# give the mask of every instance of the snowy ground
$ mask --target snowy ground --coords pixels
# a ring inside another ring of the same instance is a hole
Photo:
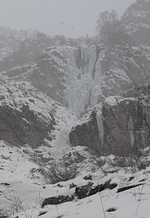
[[[150,211],[149,207],[150,199],[150,184],[149,173],[145,174],[145,170],[135,174],[135,177],[130,183],[128,179],[129,179],[130,175],[124,174],[116,174],[111,175],[112,181],[118,182],[118,186],[114,189],[110,191],[108,189],[89,197],[80,200],[76,199],[71,202],[64,203],[59,205],[54,205],[46,206],[42,209],[43,208],[32,208],[25,212],[18,214],[18,217],[21,218],[30,217],[35,218],[39,217],[39,213],[42,218],[56,218],[60,217],[67,218],[69,217],[74,218],[100,218],[98,217],[105,218],[134,218],[139,217],[144,218],[148,218]],[[140,179],[143,179],[142,185],[135,188],[130,189],[123,192],[117,193],[118,187],[125,186],[131,184],[139,184]],[[58,189],[56,194],[63,192],[68,194],[67,189],[67,184],[64,183],[64,187]],[[84,181],[78,178],[74,182],[77,184],[82,184]],[[49,196],[53,195],[52,191],[49,190]],[[53,191],[56,192],[56,186],[53,186]],[[110,178],[110,174],[108,177]]]
[[[46,218],[89,218],[134,218],[138,217],[143,218],[149,218],[150,211],[149,207],[150,201],[150,166],[143,170],[135,172],[131,172],[130,169],[122,169],[120,168],[118,172],[108,173],[105,176],[100,169],[95,172],[91,173],[93,180],[94,186],[104,183],[106,181],[111,180],[111,183],[116,183],[117,187],[111,190],[107,189],[94,195],[82,199],[78,199],[75,196],[73,201],[56,205],[50,205],[40,208],[44,198],[61,195],[73,195],[75,192],[75,188],[69,188],[72,183],[78,186],[86,185],[89,181],[83,179],[84,169],[80,175],[75,179],[64,182],[59,182],[59,185],[44,184],[44,179],[39,173],[35,176],[31,173],[31,169],[37,169],[40,167],[29,160],[29,156],[20,149],[15,147],[13,147],[2,141],[0,143],[0,151],[1,155],[0,164],[0,213],[2,208],[4,212],[13,218],[17,217],[20,218],[35,218],[39,217]],[[117,190],[122,187],[136,184],[141,184],[140,186],[121,192],[117,193]]]

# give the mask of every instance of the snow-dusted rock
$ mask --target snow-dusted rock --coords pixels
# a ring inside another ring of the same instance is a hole
[[[52,141],[54,136],[51,132],[58,128],[59,124],[57,123],[60,122],[62,115],[64,115],[64,120],[67,115],[69,120],[69,114],[66,109],[59,105],[47,96],[42,93],[33,87],[27,82],[12,82],[12,81],[0,86],[0,131],[0,139],[9,142],[10,144],[17,145],[29,144],[33,148],[44,145],[47,141],[45,140]]]
[[[106,49],[106,48],[98,45],[92,45],[73,46],[56,46],[45,50],[37,62],[38,63],[29,63],[11,69],[8,71],[2,73],[10,79],[20,81],[28,81],[36,88],[52,98],[66,106],[75,113],[78,117],[82,114],[89,108],[94,106],[102,101],[106,97],[114,95],[123,95],[127,89],[144,83],[150,79],[150,73],[149,69],[150,63],[150,51],[148,47],[146,52],[142,48],[134,47],[114,46]]]
[[[74,146],[80,145],[85,146],[92,150],[98,154],[112,154],[124,156],[128,156],[132,153],[133,154],[139,154],[141,149],[143,149],[149,145],[150,139],[149,134],[150,136],[150,100],[148,96],[149,90],[149,84],[141,87],[139,91],[139,98],[125,98],[116,96],[114,97],[108,97],[102,104],[99,108],[95,108],[87,120],[77,126],[73,127],[69,135],[70,143]]]
[[[149,45],[150,43],[150,12],[149,14],[150,8],[150,1],[148,0],[137,0],[136,2],[129,6],[129,7],[124,14],[122,18],[122,22],[125,24],[125,28],[128,33],[132,36],[134,42],[137,44]]]

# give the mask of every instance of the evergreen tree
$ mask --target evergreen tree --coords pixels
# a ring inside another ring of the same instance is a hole
[[[97,21],[97,25],[96,29],[98,36],[98,40],[106,45],[114,45],[112,44],[124,45],[131,44],[131,39],[124,29],[124,25],[122,23],[118,18],[117,14],[115,10],[110,11],[112,12],[105,11],[100,13]]]

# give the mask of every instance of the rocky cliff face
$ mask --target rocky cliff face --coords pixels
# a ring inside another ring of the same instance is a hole
[[[80,125],[73,127],[71,133],[69,134],[70,142],[73,146],[82,145],[92,148],[96,154],[98,149],[100,154],[112,154],[124,156],[128,156],[131,154],[140,154],[141,150],[148,146],[150,142],[150,100],[148,95],[150,89],[150,85],[148,83],[145,87],[141,87],[140,92],[141,98],[131,98],[113,97],[109,97],[102,103],[101,108],[97,108],[91,113],[95,115],[93,115],[85,122]],[[145,95],[144,96],[144,92],[148,94]],[[82,129],[87,131],[81,131]],[[94,132],[94,137],[92,136]],[[94,123],[94,125],[90,124]],[[91,134],[90,136],[89,131]]]
[[[37,62],[43,51],[43,50],[53,46],[66,46],[68,45],[77,46],[83,43],[86,40],[83,38],[79,39],[67,38],[63,37],[65,36],[56,36],[52,37],[38,31],[21,30],[19,31],[6,27],[4,27],[0,26],[0,71],[10,70],[11,69],[18,66],[29,63],[30,62]]]
[[[22,145],[27,144],[33,148],[36,148],[43,145],[47,145],[46,141],[52,141],[55,136],[54,130],[61,127],[59,126],[62,114],[67,123],[67,116],[69,120],[69,114],[66,109],[59,105],[51,99],[49,98],[26,82],[3,81],[3,85],[0,83],[0,139],[8,142],[13,145],[21,146]]]
[[[131,154],[138,154],[142,148],[143,148],[149,145],[149,132],[150,130],[147,125],[147,114],[145,114],[145,108],[144,104],[140,101],[136,99],[124,99],[120,101],[119,102],[116,97],[116,104],[114,105],[109,104],[109,102],[105,102],[102,108],[103,119],[104,133],[104,137],[103,146],[104,152],[109,153],[109,152],[114,154],[121,155],[129,156]]]
[[[115,47],[107,49],[106,48],[92,45],[86,46],[72,47],[58,47],[47,50],[43,55],[36,65],[36,69],[33,73],[30,78],[34,86],[53,98],[66,106],[73,111],[79,116],[89,108],[99,103],[106,97],[113,95],[122,95],[125,90],[133,86],[136,86],[147,81],[150,77],[150,61],[149,57],[150,53],[148,49],[146,54],[142,49],[124,47]]]
[[[93,111],[90,116],[89,121],[82,124],[83,125],[78,125],[72,128],[72,130],[69,135],[69,137],[71,145],[76,146],[80,145],[81,146],[87,146],[90,150],[90,151],[95,153],[100,154],[100,147],[99,134],[99,130],[97,122],[96,113]]]
[[[150,74],[149,70],[150,64],[149,54],[150,34],[150,0],[138,0],[128,8],[124,14],[121,20],[126,32],[130,35],[133,41],[132,42],[134,46],[120,46],[116,44],[105,47],[105,49],[98,49],[98,55],[93,76],[100,75],[101,78],[95,77],[97,82],[90,90],[90,95],[89,100],[96,99],[93,105],[89,101],[88,106],[95,106],[91,115],[86,121],[82,121],[81,124],[74,127],[69,135],[70,141],[73,146],[82,145],[86,146],[90,149],[92,148],[96,154],[98,149],[100,154],[112,154],[124,156],[128,156],[131,154],[140,154],[141,150],[149,145],[150,139],[150,104],[149,93],[150,87],[149,83],[145,84],[150,78]],[[132,87],[134,87],[136,90],[131,89],[130,93],[126,91]],[[97,84],[98,88],[96,92],[93,91]],[[95,104],[102,102],[99,106]],[[125,96],[127,98],[121,97],[118,96]],[[139,88],[143,83],[144,85]],[[115,96],[116,97],[110,97],[108,96]]]
[[[139,43],[142,44],[149,46],[150,44],[150,12],[149,14],[150,8],[150,1],[148,0],[138,0],[130,6],[129,7],[124,14],[122,18],[123,23],[125,24],[126,30],[133,38],[136,43],[139,44]]]
[[[86,45],[77,47],[69,46],[60,46],[50,48],[45,51],[37,62],[23,65],[12,69],[2,74],[12,79],[20,81],[28,81],[35,87],[50,97],[66,106],[73,111],[79,116],[89,108],[101,102],[106,97],[113,95],[123,95],[125,90],[143,83],[150,79],[150,51],[147,47],[146,51],[142,48],[132,47],[125,46],[121,47],[117,45],[109,48],[103,47],[99,45]]]
[[[122,46],[116,43],[108,45],[102,45],[94,39],[87,40],[75,39],[67,39],[59,36],[52,38],[44,34],[37,32],[31,32],[23,31],[19,32],[11,30],[8,28],[0,28],[0,64],[1,78],[0,80],[2,89],[1,100],[2,104],[0,109],[1,113],[1,122],[2,130],[0,134],[1,138],[11,140],[18,144],[31,143],[33,148],[43,143],[44,138],[49,139],[52,131],[57,122],[60,117],[60,105],[53,101],[57,101],[75,113],[78,118],[93,108],[97,108],[91,115],[88,121],[82,124],[77,125],[70,133],[70,141],[73,146],[80,145],[85,145],[97,153],[111,153],[128,155],[130,151],[137,153],[142,146],[146,146],[149,142],[149,107],[144,105],[149,104],[149,99],[139,100],[138,95],[136,99],[132,98],[120,98],[119,96],[128,96],[127,91],[133,87],[137,89],[141,85],[146,83],[150,78],[150,48],[143,45],[148,45],[149,35],[149,9],[150,1],[144,0],[139,0],[128,8],[121,20],[127,32],[135,39],[136,43],[132,46],[124,42]],[[46,113],[41,110],[40,115],[35,108],[40,108],[39,103],[44,106]],[[19,107],[15,96],[19,99],[24,99]],[[143,89],[141,96],[147,96]],[[109,96],[117,96],[114,98],[109,98]],[[11,91],[10,84],[13,84]],[[132,93],[129,97],[134,97]],[[111,105],[111,101],[116,103]],[[101,105],[99,110],[97,105]],[[26,88],[28,83],[29,89]],[[138,46],[140,42],[142,46]],[[16,93],[20,93],[19,97]],[[65,114],[65,118],[69,116]],[[56,114],[54,113],[56,107]],[[59,117],[57,113],[59,110]]]

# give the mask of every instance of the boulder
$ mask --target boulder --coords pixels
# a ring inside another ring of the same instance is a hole
[[[122,156],[130,156],[131,154],[140,155],[142,149],[150,145],[150,108],[149,87],[148,85],[141,88],[139,93],[141,97],[134,98],[130,97],[131,98],[115,97],[110,97],[106,98],[101,105],[99,109],[95,109],[91,114],[88,120],[80,125],[73,127],[69,135],[71,145],[75,146],[79,145],[82,146],[86,146],[92,151],[99,155],[107,155],[112,154]]]
[[[97,186],[93,186],[93,184],[94,183],[90,182],[86,185],[78,187],[76,187],[75,191],[75,195],[80,199],[93,195],[106,189],[113,189],[118,185],[115,183],[111,183],[111,180],[106,181],[105,183],[96,185]]]
[[[74,196],[68,196],[61,195],[57,196],[51,197],[45,199],[42,204],[42,208],[43,207],[47,205],[55,205],[71,201],[74,199]]]
[[[69,133],[69,137],[71,145],[76,146],[80,145],[81,146],[86,146],[92,151],[96,154],[99,154],[100,150],[99,132],[98,126],[97,123],[96,113],[93,111],[90,116],[90,117],[89,121],[80,125],[78,125],[72,128],[71,132]]]

